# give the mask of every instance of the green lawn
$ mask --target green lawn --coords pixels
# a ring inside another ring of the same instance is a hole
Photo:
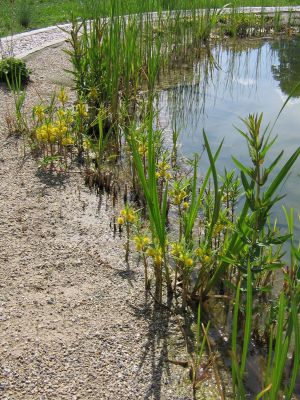
[[[109,14],[112,2],[118,8],[120,13],[140,12],[148,10],[168,9],[189,9],[194,7],[201,8],[209,6],[221,6],[230,2],[225,0],[121,0],[0,0],[0,36],[5,36],[10,34],[52,25],[57,23],[70,21],[72,13],[76,17],[91,17],[97,15],[105,15]],[[231,4],[240,5],[266,6],[271,5],[276,6],[285,5],[295,5],[300,4],[300,0],[237,0]]]

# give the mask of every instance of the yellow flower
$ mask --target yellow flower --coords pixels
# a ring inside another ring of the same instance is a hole
[[[143,144],[144,145],[140,145],[138,149],[138,150],[141,155],[145,155],[147,151],[147,146]]]
[[[149,237],[145,236],[144,238],[143,236],[143,244],[144,246],[148,246],[149,245],[151,241]]]
[[[184,201],[182,205],[185,210],[187,210],[189,208],[189,204],[186,200],[185,203]]]
[[[136,249],[138,251],[142,251],[143,249],[142,240],[140,236],[135,236],[133,239],[135,243]]]
[[[174,257],[179,257],[183,250],[183,248],[182,244],[178,243],[177,244],[176,242],[171,244],[171,255],[176,256]]]
[[[185,190],[180,188],[179,185],[175,185],[177,186],[170,192],[170,195],[173,199],[173,203],[176,205],[180,205],[185,199],[187,195],[187,194]],[[188,203],[189,202],[185,201],[186,205],[186,208],[188,208]]]
[[[136,221],[136,217],[135,213],[133,209],[129,207],[126,207],[126,208],[120,211],[121,216],[123,217],[125,222],[132,223],[134,223]]]
[[[117,221],[119,225],[123,225],[125,221],[124,222],[124,218],[120,217],[118,217]]]
[[[154,250],[154,248],[150,247],[149,247],[146,252],[146,253],[149,257],[153,257],[155,253]]]
[[[34,107],[33,111],[33,115],[37,117],[38,121],[40,122],[44,119],[45,115],[45,111],[43,106],[39,105],[39,106]]]
[[[211,258],[211,257],[207,255],[203,258],[204,263],[208,264],[209,262],[210,264]]]
[[[56,131],[56,135],[62,137],[66,135],[68,130],[68,129],[64,121],[62,120],[58,120],[60,121],[57,121],[54,128]]]
[[[127,221],[131,223],[135,222],[136,218],[134,214],[130,213],[128,213],[127,217]]]
[[[52,144],[53,143],[57,140],[58,140],[58,139],[60,135],[59,129],[55,126],[53,125],[49,125],[48,130],[49,128],[49,140]]]
[[[84,117],[84,118],[88,116],[87,109],[86,110],[86,105],[84,103],[80,102],[79,104],[78,102],[76,109],[77,107],[77,113],[80,117]]]
[[[47,133],[47,129],[46,125],[44,125],[36,129],[36,136],[37,140],[42,142],[46,142],[48,137]]]
[[[174,203],[175,205],[179,205],[181,201],[179,197],[180,196],[175,196],[174,199]]]
[[[204,254],[204,250],[203,249],[199,247],[199,249],[198,247],[195,251],[195,255],[199,257],[202,257]]]
[[[49,125],[43,125],[36,130],[36,137],[38,141],[54,143],[56,141],[57,137],[57,129],[51,124],[47,124]]]
[[[180,261],[182,262],[184,266],[189,267],[193,266],[193,259],[187,254],[181,253],[179,257]]]
[[[70,146],[74,144],[74,139],[69,135],[68,135],[62,139],[62,145],[68,147],[66,146]]]
[[[155,246],[157,247],[149,247],[146,252],[147,255],[153,258],[154,265],[157,266],[161,266],[163,262],[162,251],[161,247],[159,246]]]
[[[145,252],[147,248],[151,241],[150,240],[147,236],[135,236],[133,239],[135,243],[137,252],[138,251],[142,251]]]
[[[186,258],[184,262],[185,265],[188,266],[192,266],[193,265],[193,261],[192,258]]]
[[[214,228],[214,235],[217,235],[222,231],[223,227],[221,223],[217,223]]]
[[[162,257],[161,255],[157,255],[155,256],[154,257],[154,264],[158,266],[162,264]]]
[[[61,88],[61,89],[58,95],[58,99],[61,103],[64,106],[67,101],[68,101],[68,97],[66,93],[64,88]]]
[[[59,110],[58,108],[56,115],[57,113],[57,116],[60,120],[65,118],[66,114],[66,111],[64,109],[60,108]]]
[[[182,201],[186,196],[187,194],[185,190],[183,190],[179,193],[179,197]]]
[[[90,139],[85,138],[83,141],[83,147],[85,151],[86,149],[86,151],[90,149],[91,148],[91,144],[89,140]]]
[[[171,178],[171,174],[169,172],[170,166],[166,161],[162,161],[158,163],[158,172],[157,170],[156,175],[159,179],[160,177],[162,178],[169,179]]]

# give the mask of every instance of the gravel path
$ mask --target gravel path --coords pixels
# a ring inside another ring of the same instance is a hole
[[[0,266],[0,398],[4,400],[85,399],[101,400],[150,399],[163,400],[190,399],[190,387],[182,383],[182,368],[166,364],[170,349],[170,340],[173,354],[183,348],[180,334],[169,312],[156,310],[151,301],[145,299],[142,267],[132,260],[129,266],[123,262],[123,238],[114,238],[109,226],[113,210],[85,187],[79,174],[56,177],[38,171],[36,163],[27,149],[24,157],[22,140],[5,133],[5,120],[10,114],[12,100],[10,94],[0,87]],[[62,69],[69,65],[60,47],[46,49],[28,58],[29,67],[33,70],[32,83],[28,86],[27,107],[32,106],[40,96],[47,96],[61,83],[68,84],[69,78],[62,74]]]
[[[56,26],[40,29],[20,34],[15,35],[0,39],[0,56],[12,56],[23,57],[29,54],[51,45],[62,42],[68,38],[68,33],[63,30],[71,31],[71,24],[64,24]]]

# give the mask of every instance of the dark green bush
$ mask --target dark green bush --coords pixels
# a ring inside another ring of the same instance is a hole
[[[10,86],[18,84],[19,85],[24,85],[29,82],[30,75],[30,71],[23,60],[11,57],[3,59],[0,63],[0,82],[8,83]]]
[[[17,13],[18,21],[20,25],[24,28],[28,28],[32,22],[32,18],[34,10],[34,6],[32,1],[28,0],[20,0],[19,3]]]

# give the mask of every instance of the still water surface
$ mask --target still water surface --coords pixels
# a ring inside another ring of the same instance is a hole
[[[196,152],[202,152],[203,147],[202,130],[206,131],[212,148],[216,150],[222,139],[225,139],[222,151],[218,161],[218,169],[221,174],[226,166],[227,170],[234,168],[234,164],[231,158],[232,154],[241,161],[250,163],[245,140],[236,130],[235,126],[243,129],[243,124],[240,118],[244,118],[250,113],[259,113],[263,112],[265,125],[274,122],[278,113],[295,86],[300,80],[300,37],[285,39],[245,42],[240,42],[233,45],[220,45],[212,49],[212,54],[215,61],[214,66],[206,60],[192,64],[192,68],[181,69],[179,83],[161,91],[159,98],[159,116],[160,124],[168,131],[176,129],[180,131],[181,152],[189,158]],[[280,165],[281,167],[300,144],[300,88],[293,95],[285,108],[273,130],[273,134],[279,137],[270,152],[268,161],[272,161],[283,148],[284,152]],[[291,174],[279,192],[288,194],[272,212],[278,219],[279,226],[286,227],[285,220],[281,205],[295,208],[295,215],[300,214],[300,159],[298,159]],[[208,160],[204,156],[201,161],[200,170],[204,171],[208,164]],[[297,221],[296,228],[296,237],[300,238],[300,225]]]

